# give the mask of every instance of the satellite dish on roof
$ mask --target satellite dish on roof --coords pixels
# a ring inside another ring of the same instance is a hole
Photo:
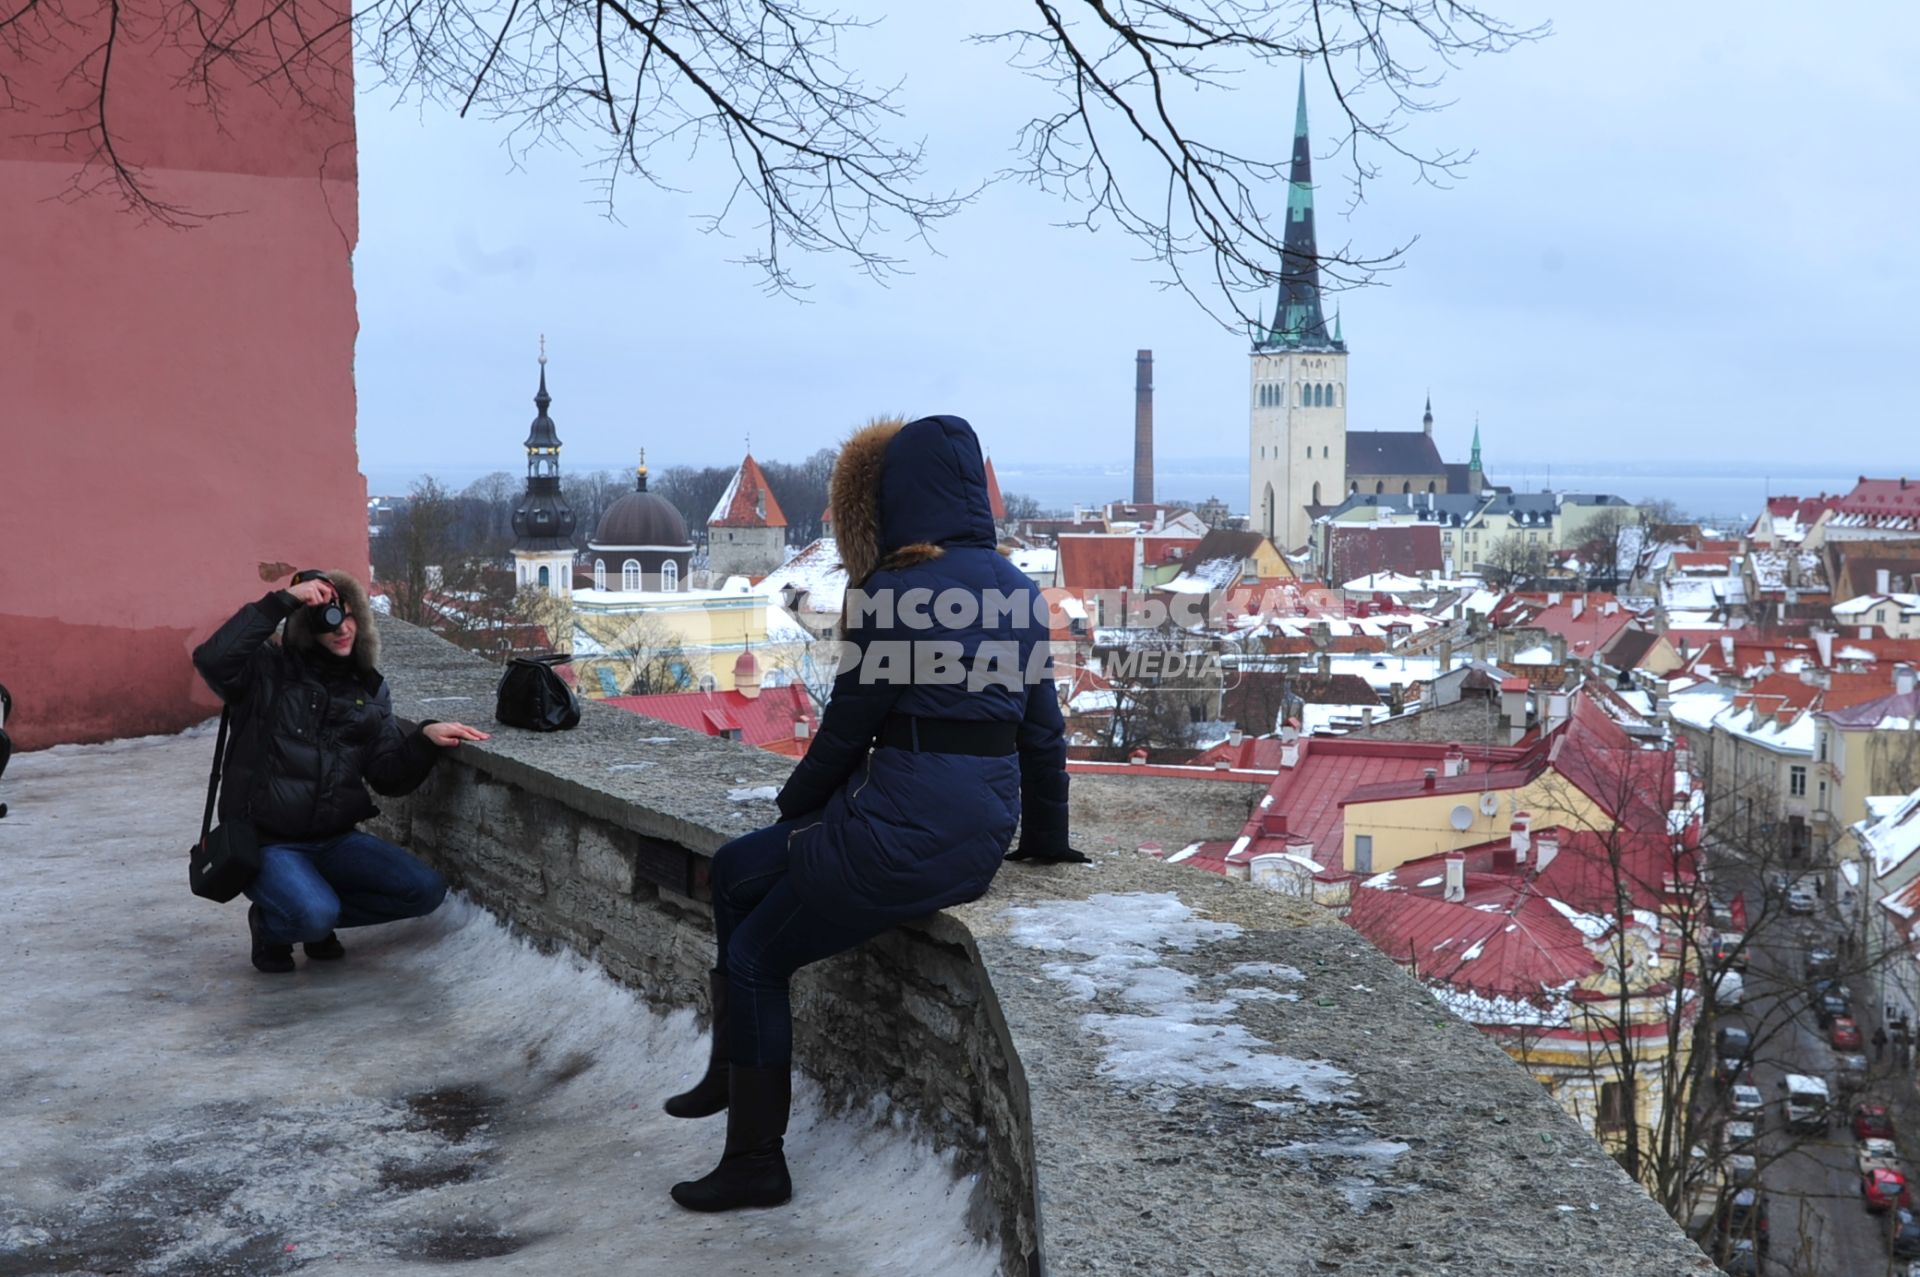
[[[1463,804],[1455,807],[1452,812],[1450,820],[1453,829],[1457,831],[1466,831],[1471,827],[1474,821],[1474,814],[1471,808]]]
[[[1498,814],[1500,804],[1498,794],[1488,791],[1481,796],[1479,805],[1481,813],[1492,818]]]

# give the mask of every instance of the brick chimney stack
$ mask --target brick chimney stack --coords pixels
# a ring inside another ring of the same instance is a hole
[[[1142,349],[1136,353],[1136,390],[1133,488],[1132,499],[1134,503],[1147,504],[1154,502],[1153,443],[1153,409],[1152,350]]]

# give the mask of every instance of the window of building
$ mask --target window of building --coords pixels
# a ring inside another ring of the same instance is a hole
[[[606,566],[603,559],[595,559],[593,578],[595,589],[603,592],[606,588]]]
[[[661,590],[668,592],[677,592],[679,582],[679,572],[676,560],[669,559],[662,565],[661,576]]]
[[[537,583],[540,588],[545,589],[549,589],[551,584],[550,575],[550,570],[548,566],[543,565],[538,568],[538,574]]]
[[[1807,767],[1797,765],[1790,767],[1790,797],[1806,797],[1807,789]]]
[[[641,564],[636,560],[630,559],[625,561],[622,567],[622,591],[639,591],[642,587],[642,579]]]
[[[1816,760],[1823,763],[1827,761],[1828,755],[1828,740],[1825,732],[1819,732],[1816,736]]]
[[[1322,455],[1323,459],[1329,458],[1330,453],[1330,447],[1323,444]]]
[[[1355,873],[1372,874],[1373,844],[1372,836],[1367,834],[1356,834],[1354,840]]]
[[[1306,459],[1311,459],[1311,445],[1307,445],[1305,452]]]
[[[1625,1082],[1602,1082],[1600,1089],[1599,1110],[1596,1119],[1596,1128],[1603,1131],[1624,1129],[1632,1119],[1631,1098]]]
[[[715,692],[717,688],[717,679],[710,673],[700,675],[699,690],[703,692]]]

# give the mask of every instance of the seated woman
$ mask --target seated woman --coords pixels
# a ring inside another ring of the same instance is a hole
[[[1023,859],[1081,859],[1068,846],[1064,726],[1046,659],[1047,629],[1036,586],[998,553],[981,450],[969,424],[956,416],[873,423],[852,436],[840,454],[829,491],[839,548],[849,580],[839,671],[819,731],[777,799],[782,821],[721,847],[711,869],[718,960],[712,974],[713,1044],[706,1077],[665,1106],[676,1117],[729,1113],[723,1157],[714,1172],[671,1189],[680,1205],[701,1212],[776,1205],[789,1199],[792,1186],[782,1150],[790,1106],[792,1037],[789,979],[798,968],[858,945],[897,924],[985,894],[1020,824]]]

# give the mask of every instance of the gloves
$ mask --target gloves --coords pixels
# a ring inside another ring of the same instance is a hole
[[[1006,857],[1006,861],[1028,861],[1038,863],[1091,863],[1089,857],[1065,844],[1041,849],[1024,843]]]

